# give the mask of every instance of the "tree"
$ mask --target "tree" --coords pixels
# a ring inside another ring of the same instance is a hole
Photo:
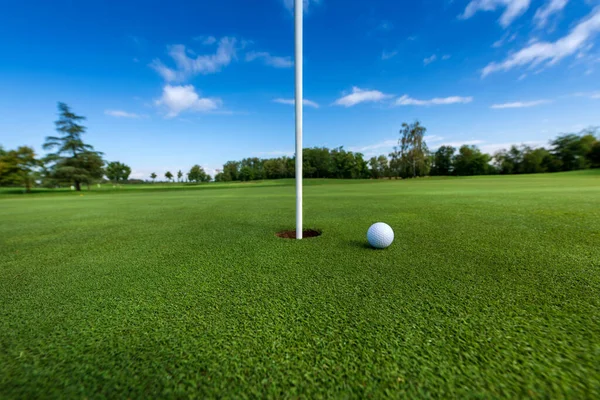
[[[454,158],[454,174],[459,176],[478,175],[484,175],[491,172],[491,167],[489,164],[491,157],[487,154],[482,153],[476,146],[462,145],[459,150],[458,153]]]
[[[600,167],[600,140],[594,143],[589,153],[588,154],[588,158],[590,162],[592,167],[596,168]]]
[[[182,171],[180,169],[177,174],[178,183],[179,182],[180,182],[183,175]]]
[[[547,171],[548,167],[548,161],[551,156],[550,152],[543,148],[532,149],[531,147],[524,146],[523,156],[520,168],[520,172],[529,174],[534,173],[542,173]]]
[[[123,163],[116,161],[108,163],[105,169],[105,174],[107,178],[115,183],[127,181],[131,172],[131,168]]]
[[[409,177],[423,176],[429,174],[429,152],[424,137],[427,129],[421,125],[419,121],[416,121],[412,124],[403,123],[400,132],[401,137],[398,142],[400,149],[400,172],[403,177]]]
[[[589,167],[589,157],[586,157],[591,151],[596,140],[595,136],[593,134],[598,130],[592,128],[583,131],[579,134],[565,134],[558,137],[552,142],[552,154],[560,161],[562,170],[566,171],[582,169]]]
[[[401,159],[401,154],[400,149],[395,145],[392,152],[388,154],[390,158],[389,163],[389,173],[388,177],[391,179],[393,177],[397,179],[401,176],[401,166],[402,168]]]
[[[153,172],[150,175],[151,178],[154,184],[155,179],[157,178],[157,174]]]
[[[165,176],[170,182],[173,178],[173,174],[169,171],[168,170],[165,174]]]
[[[0,148],[0,184],[9,185],[24,185],[26,192],[30,192],[34,181],[35,168],[40,166],[40,161],[35,158],[35,154],[32,148],[26,146],[22,146],[15,150],[7,152]]]
[[[433,160],[433,164],[431,170],[431,175],[444,176],[451,175],[453,171],[453,158],[456,151],[455,147],[449,146],[441,146],[434,154]]]
[[[51,174],[59,180],[71,182],[73,183],[77,191],[81,191],[81,184],[85,183],[89,185],[94,179],[98,179],[102,177],[102,167],[104,163],[101,158],[102,153],[94,151],[93,146],[84,143],[81,136],[85,133],[86,128],[77,122],[85,120],[85,117],[77,115],[71,111],[67,104],[62,103],[58,103],[59,114],[59,118],[55,123],[57,132],[59,132],[60,136],[48,136],[43,146],[44,149],[57,149],[54,153],[49,154],[46,158],[46,161],[51,164]]]
[[[210,177],[204,170],[201,166],[197,165],[194,165],[190,170],[187,175],[188,175],[188,180],[194,182],[198,183],[201,182],[209,182],[211,178]]]

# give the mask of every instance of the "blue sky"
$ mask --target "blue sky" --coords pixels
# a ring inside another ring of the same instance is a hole
[[[146,179],[151,172],[186,171],[196,162],[212,173],[226,161],[250,156],[267,157],[294,153],[294,114],[293,21],[291,0],[117,1],[26,1],[6,3],[0,16],[0,142],[6,149],[28,144],[40,152],[44,137],[53,133],[57,101],[67,102],[77,113],[87,116],[88,140],[110,160],[123,161],[132,167],[134,177]],[[418,119],[428,128],[428,146],[476,144],[489,153],[513,143],[545,144],[559,133],[577,131],[600,122],[600,0],[445,0],[401,1],[305,0],[304,51],[305,107],[304,146],[340,146],[369,155],[387,154],[397,139],[401,122]]]

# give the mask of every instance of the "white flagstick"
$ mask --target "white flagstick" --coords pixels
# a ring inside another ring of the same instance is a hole
[[[303,40],[303,4],[304,0],[295,0],[295,93],[296,145],[295,152],[296,156],[295,165],[296,187],[296,239],[302,239],[303,229],[302,216],[302,181],[303,177],[302,170],[302,127],[303,97],[302,88]]]

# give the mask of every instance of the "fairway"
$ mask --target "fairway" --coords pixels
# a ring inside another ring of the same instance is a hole
[[[465,178],[362,181],[305,180],[304,227],[322,230],[322,236],[299,241],[277,238],[275,232],[294,228],[295,190],[292,181],[202,185],[171,190],[169,186],[54,193],[0,194],[0,398],[74,397],[79,398],[225,397],[246,398],[405,397],[600,398],[600,170],[569,173]],[[366,230],[376,221],[387,222],[395,231],[395,242],[381,252],[367,247]]]

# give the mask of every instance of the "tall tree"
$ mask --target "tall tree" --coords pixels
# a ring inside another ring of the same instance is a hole
[[[198,183],[201,182],[209,182],[211,178],[210,179],[210,175],[207,174],[202,167],[198,165],[194,165],[190,170],[187,175],[188,175],[188,180],[194,182]]]
[[[452,174],[453,170],[453,158],[456,151],[455,147],[449,146],[441,146],[434,154],[433,160],[433,164],[431,170],[431,175],[446,176]]]
[[[154,184],[155,179],[157,178],[157,174],[153,172],[150,175],[151,178]]]
[[[179,182],[181,182],[181,178],[183,177],[183,174],[181,170],[179,170],[177,174],[178,183]]]
[[[173,174],[169,171],[168,170],[165,174],[165,176],[170,182],[173,178]]]
[[[131,168],[123,163],[116,161],[108,163],[105,169],[105,174],[107,178],[115,183],[127,181],[131,172]]]
[[[85,183],[89,185],[94,179],[98,179],[98,174],[102,175],[102,170],[103,162],[101,158],[102,153],[94,151],[93,146],[83,142],[82,137],[86,130],[85,126],[79,124],[79,122],[85,120],[85,117],[76,115],[65,103],[58,103],[59,114],[59,118],[55,123],[59,136],[50,136],[46,138],[43,148],[47,150],[55,150],[55,152],[50,154],[46,157],[46,161],[51,164],[51,170],[53,175],[59,180],[72,182],[78,192],[81,190],[81,184]]]
[[[40,161],[36,159],[34,151],[31,147],[21,146],[17,150],[7,151],[0,149],[0,185],[24,185],[26,192],[30,192],[34,181],[35,168],[40,166]]]
[[[427,129],[421,125],[418,120],[411,124],[403,123],[400,132],[400,138],[398,144],[400,148],[400,155],[401,173],[403,177],[410,177],[423,176],[429,174],[429,152],[424,137]]]

